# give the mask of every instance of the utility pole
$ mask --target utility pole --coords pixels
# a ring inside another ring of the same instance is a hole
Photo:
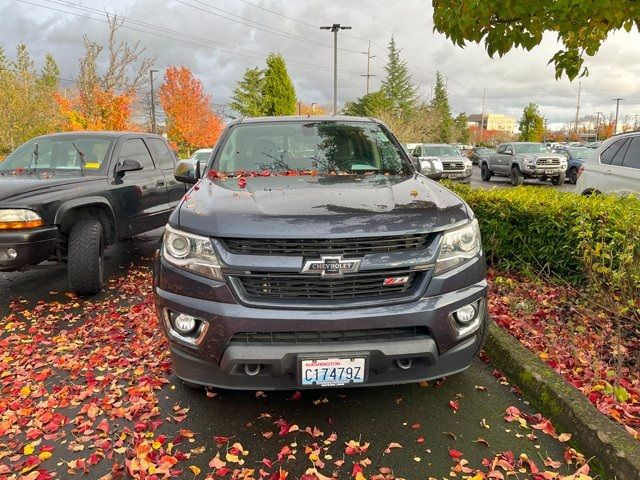
[[[635,114],[634,126],[634,130],[637,130],[638,128],[638,119],[639,115],[637,114]]]
[[[596,118],[595,137],[596,135],[595,141],[597,142],[599,138],[599,123],[600,115],[602,114],[604,120],[604,116],[603,112],[598,112],[600,111],[596,112],[597,118]]]
[[[303,102],[298,101],[297,103],[297,107],[298,115],[301,115],[301,103]]]
[[[153,81],[153,73],[159,71],[154,69],[149,70],[150,75],[150,79],[151,99],[151,105],[152,127],[152,133],[157,133],[156,123],[155,102],[155,95]]]
[[[612,133],[616,134],[617,133],[618,125],[619,104],[620,102],[621,101],[626,100],[622,98],[616,98],[614,99],[616,102],[616,110],[614,128],[614,132]]]
[[[575,127],[575,131],[576,141],[579,141],[579,135],[578,131],[579,125],[579,118],[580,102],[581,86],[581,82],[579,82],[579,86],[577,100],[576,114]]]
[[[370,60],[375,57],[375,55],[371,56],[371,41],[369,41],[368,45],[368,49],[366,52],[362,52],[362,53],[367,55],[367,74],[365,75],[361,75],[362,77],[366,77],[366,94],[368,95],[370,91],[370,78],[375,76],[376,75],[370,73]]]
[[[480,142],[483,142],[484,121],[485,115],[485,105],[486,89],[487,88],[483,89],[482,106],[481,114],[480,131],[481,135],[480,136]]]
[[[311,105],[311,110],[312,114],[315,114],[315,108],[317,104],[318,103],[312,102]]]
[[[333,111],[333,115],[336,116],[337,114],[337,45],[338,31],[346,29],[349,30],[353,27],[349,26],[343,26],[340,24],[335,23],[331,26],[321,26],[320,29],[329,30],[334,33],[334,88]]]
[[[545,143],[545,145],[547,141],[547,137],[548,123],[546,117],[544,119],[544,124],[543,139],[543,143]]]

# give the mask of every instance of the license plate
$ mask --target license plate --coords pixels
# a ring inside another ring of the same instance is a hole
[[[356,358],[336,358],[306,359],[301,361],[301,381],[302,385],[334,386],[343,385],[351,383],[363,383],[365,376],[365,358],[360,357]]]
[[[463,178],[464,176],[464,174],[458,173],[456,174],[447,174],[447,177],[450,178],[454,179],[457,178]]]
[[[558,172],[555,170],[544,170],[543,174],[554,174]]]

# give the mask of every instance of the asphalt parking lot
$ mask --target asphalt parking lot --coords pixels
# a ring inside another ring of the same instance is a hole
[[[512,188],[509,177],[503,177],[493,176],[489,182],[482,181],[480,174],[480,169],[477,165],[473,165],[473,172],[471,180],[471,186],[479,188]],[[549,180],[544,182],[536,179],[526,179],[523,185],[526,186],[543,186],[565,192],[574,192],[576,186],[567,182],[566,182],[561,186],[553,186]]]
[[[171,438],[181,432],[193,432],[190,457],[181,477],[194,478],[192,466],[206,473],[211,471],[210,463],[218,452],[223,460],[231,442],[240,442],[247,453],[243,460],[244,466],[273,472],[280,468],[289,473],[289,478],[300,478],[312,465],[309,449],[321,448],[322,474],[329,476],[335,471],[338,479],[350,477],[355,465],[364,465],[368,476],[381,472],[393,472],[394,478],[441,478],[450,476],[453,471],[460,475],[461,459],[463,468],[483,468],[483,459],[490,461],[502,454],[521,463],[523,458],[532,460],[542,468],[544,459],[562,461],[567,445],[549,435],[504,421],[505,410],[514,406],[528,414],[535,413],[510,385],[485,361],[475,360],[467,371],[438,382],[374,388],[307,390],[301,392],[239,392],[188,388],[172,375],[168,377],[169,383],[156,392],[160,418],[184,411],[186,416],[177,423],[166,420],[155,433]],[[64,269],[46,269],[24,273],[0,274],[0,311],[3,318],[7,315],[10,300],[19,300],[27,310],[54,300],[62,302],[67,288]],[[108,270],[113,280],[126,276],[130,268],[148,269],[157,245],[158,231],[117,245],[108,250]],[[91,299],[72,299],[76,311],[80,312],[78,321],[62,328],[62,335],[72,335],[77,328],[91,329],[95,313],[92,305],[99,301],[116,302],[122,315],[136,307],[135,299],[112,288]],[[54,460],[61,457],[66,463],[74,456],[87,456],[81,452],[72,454],[66,446],[57,445],[54,458],[42,464],[61,473],[60,478],[68,478],[64,464]],[[87,471],[81,478],[100,479],[109,474],[116,457],[103,460]],[[367,447],[358,455],[347,454],[346,445],[352,441]],[[60,369],[51,388],[70,382],[67,371]],[[276,459],[283,450],[290,452],[277,464]],[[565,465],[558,471],[572,473],[571,467]],[[144,333],[151,337],[161,334],[155,330]],[[220,445],[220,438],[230,439]],[[270,463],[279,467],[266,468]]]

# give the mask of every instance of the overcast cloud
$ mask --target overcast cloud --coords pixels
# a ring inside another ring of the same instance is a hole
[[[162,72],[168,65],[186,65],[202,80],[216,104],[227,104],[237,81],[248,67],[263,66],[266,54],[276,50],[284,55],[300,101],[331,105],[332,97],[333,34],[315,28],[324,24],[343,23],[354,28],[339,35],[339,104],[361,96],[365,90],[366,54],[368,40],[372,40],[373,89],[378,89],[384,76],[383,64],[386,60],[386,47],[393,34],[422,96],[429,98],[437,69],[447,77],[451,105],[454,112],[480,113],[483,92],[486,88],[486,111],[520,117],[523,107],[529,102],[537,103],[551,126],[575,120],[578,81],[555,80],[553,67],[546,64],[558,47],[553,36],[549,36],[532,52],[514,50],[501,59],[490,59],[481,46],[471,45],[464,49],[453,46],[444,36],[433,32],[431,1],[425,0],[352,0],[346,1],[328,0],[108,0],[1,0],[0,5],[0,42],[11,59],[18,43],[26,43],[38,67],[47,52],[52,53],[60,65],[62,78],[75,78],[83,33],[96,40],[104,40],[106,33],[105,17],[91,9],[120,13],[131,21],[121,31],[122,38],[132,41],[139,40],[147,47],[148,55],[157,56],[156,68]],[[633,118],[640,110],[640,33],[618,32],[608,40],[595,58],[587,59],[590,76],[582,80],[581,116],[601,111],[607,115],[615,113],[614,97],[622,97],[620,116]]]

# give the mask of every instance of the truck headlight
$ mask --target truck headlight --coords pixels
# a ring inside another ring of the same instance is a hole
[[[449,230],[445,232],[442,242],[438,259],[437,258],[434,275],[438,275],[466,262],[478,254],[481,248],[481,238],[480,231],[477,219],[475,219],[464,226]]]
[[[43,221],[38,214],[31,210],[25,209],[0,209],[0,230],[10,230],[31,229],[40,227],[44,225]]]
[[[214,279],[222,281],[223,277],[220,264],[209,238],[196,235],[175,229],[167,225],[165,231],[163,238],[163,257],[169,263],[179,268],[186,270]]]

